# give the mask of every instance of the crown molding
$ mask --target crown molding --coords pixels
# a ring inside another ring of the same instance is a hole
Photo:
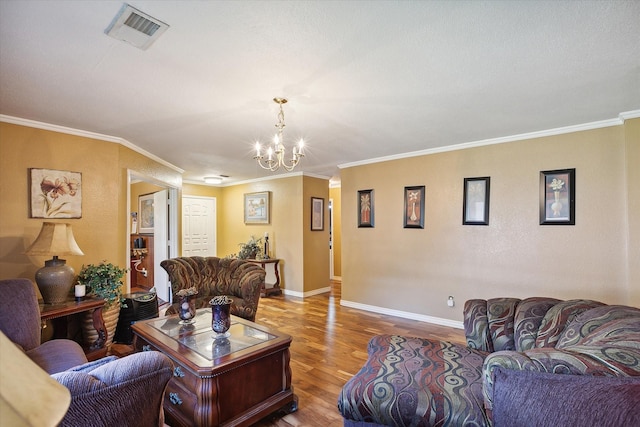
[[[181,174],[184,173],[184,170],[149,152],[133,144],[125,139],[118,137],[82,130],[62,126],[26,119],[4,115],[0,115],[0,121],[13,124],[66,134],[115,143],[122,145],[132,150],[168,167]]]
[[[632,111],[620,113],[618,118],[599,121],[557,128],[496,138],[482,140],[454,145],[422,150],[353,162],[338,165],[338,169],[342,169],[387,161],[427,155],[446,152],[491,145],[559,135],[602,128],[622,125],[626,120],[640,117],[640,110],[632,110]]]

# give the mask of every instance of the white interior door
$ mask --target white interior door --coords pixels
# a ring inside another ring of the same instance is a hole
[[[216,232],[216,198],[204,197],[183,196],[182,201],[182,256],[216,256]]]
[[[168,190],[163,190],[154,193],[154,285],[159,298],[166,302],[171,302],[171,295],[168,276],[165,270],[160,266],[160,262],[170,257],[168,241],[169,239],[168,233],[169,229],[168,224]]]

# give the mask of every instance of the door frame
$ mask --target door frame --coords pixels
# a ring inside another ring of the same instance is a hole
[[[131,184],[136,180],[148,182],[167,189],[168,193],[168,200],[169,232],[167,236],[167,244],[170,258],[178,257],[178,188],[164,181],[149,176],[131,169],[127,169],[126,220],[126,249],[125,253],[127,266],[131,265],[131,245],[130,241],[131,229],[131,221],[130,212],[132,212],[131,199]],[[126,293],[131,293],[131,284],[130,275],[126,275]],[[154,275],[161,272],[154,271]]]

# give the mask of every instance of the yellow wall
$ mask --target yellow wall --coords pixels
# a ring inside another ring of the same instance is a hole
[[[467,149],[341,169],[343,250],[342,259],[342,297],[344,301],[458,321],[462,320],[463,301],[473,298],[547,296],[562,298],[590,298],[609,303],[640,305],[638,258],[639,207],[638,182],[639,148],[638,119],[622,125],[563,135]],[[539,171],[576,168],[576,226],[539,226]],[[490,226],[462,226],[463,178],[491,176]],[[404,186],[426,185],[425,229],[404,229],[402,215]],[[364,189],[375,189],[375,228],[356,228],[356,193]],[[448,295],[454,296],[457,303],[453,309],[446,307]],[[628,267],[628,256],[635,256],[634,267]],[[628,216],[633,234],[627,232]]]
[[[305,176],[303,179],[303,195],[302,199],[303,215],[303,236],[304,292],[310,292],[328,289],[330,277],[329,256],[329,227],[328,210],[329,188],[327,180]],[[311,197],[320,198],[324,199],[324,226],[322,231],[311,231]]]
[[[0,199],[4,201],[0,205],[0,278],[23,277],[32,279],[47,257],[28,257],[22,253],[36,238],[44,219],[29,218],[28,207],[28,169],[32,167],[81,172],[83,197],[82,204],[82,219],[53,219],[52,222],[68,222],[72,224],[75,240],[86,255],[67,257],[67,263],[78,272],[83,264],[95,263],[106,260],[124,267],[126,262],[127,222],[129,218],[127,210],[127,169],[135,170],[177,187],[181,186],[181,174],[120,144],[29,127],[0,122]]]
[[[627,176],[626,183],[628,205],[627,208],[627,213],[629,228],[627,245],[629,249],[627,259],[629,275],[628,274],[629,294],[628,300],[636,306],[640,306],[640,184],[640,119],[634,119],[625,121],[625,127],[626,171]]]
[[[139,202],[139,196],[154,193],[158,191],[164,190],[164,188],[154,184],[146,182],[137,182],[131,184],[130,189],[130,208],[131,212],[139,212],[138,200]]]
[[[334,276],[341,277],[342,273],[342,266],[341,262],[342,252],[342,235],[341,231],[342,227],[341,216],[341,188],[337,187],[329,189],[330,197],[333,202],[333,250]]]

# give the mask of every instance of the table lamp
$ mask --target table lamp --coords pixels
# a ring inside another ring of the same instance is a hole
[[[51,256],[54,258],[45,261],[45,266],[39,269],[36,273],[35,279],[45,304],[59,304],[66,301],[75,277],[75,273],[72,267],[66,265],[66,260],[57,258],[58,256],[71,255],[84,255],[74,239],[71,224],[63,223],[44,222],[37,238],[31,246],[26,250],[25,254]]]

